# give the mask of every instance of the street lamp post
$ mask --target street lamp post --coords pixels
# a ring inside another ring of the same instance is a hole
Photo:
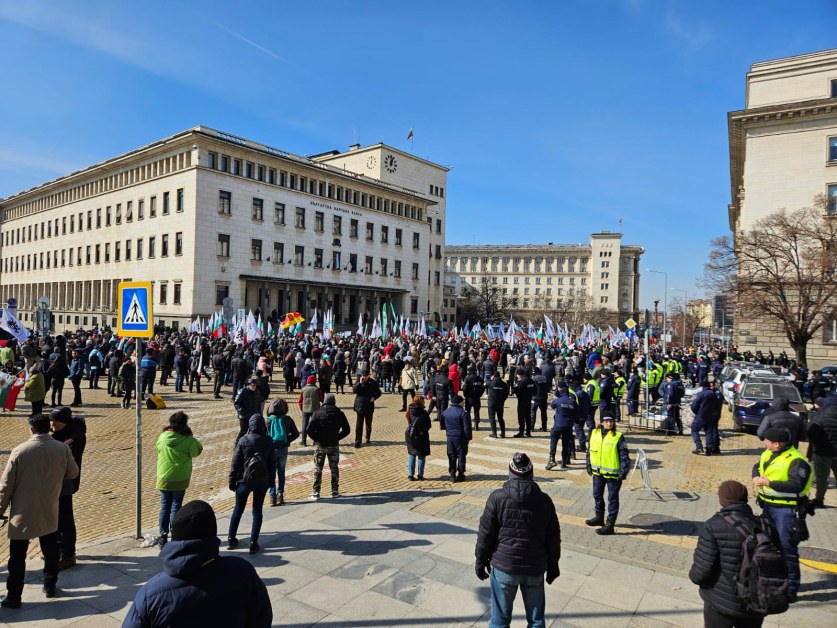
[[[668,291],[667,284],[667,272],[650,269],[646,269],[646,272],[650,272],[660,274],[664,276],[664,311],[663,334],[663,339],[664,341],[663,346],[664,354],[667,350],[667,340],[666,336],[667,330],[667,295]]]
[[[683,292],[685,296],[685,303],[683,313],[683,332],[682,341],[685,347],[686,339],[686,317],[688,306],[688,292],[683,289],[672,288],[672,291]]]

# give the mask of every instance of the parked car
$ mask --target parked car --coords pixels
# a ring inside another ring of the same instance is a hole
[[[735,429],[756,428],[760,425],[766,411],[777,397],[786,397],[790,403],[790,411],[802,417],[807,427],[808,411],[797,388],[785,380],[778,378],[763,378],[751,377],[742,382],[739,388],[735,393],[733,404],[733,420]]]
[[[734,398],[735,394],[739,389],[742,382],[748,377],[749,371],[744,369],[734,368],[728,371],[726,379],[722,380],[721,387],[722,394],[730,409],[733,409]]]

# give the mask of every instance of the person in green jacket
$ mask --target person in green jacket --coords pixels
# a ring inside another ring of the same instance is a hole
[[[157,478],[156,487],[161,493],[159,520],[160,537],[159,542],[160,548],[167,542],[170,524],[181,505],[192,474],[192,459],[201,454],[203,448],[200,442],[192,436],[191,428],[187,425],[188,417],[183,411],[177,411],[170,416],[168,424],[163,430],[156,442],[157,460]]]
[[[41,371],[40,365],[32,365],[29,376],[25,384],[24,389],[25,399],[31,402],[32,406],[32,415],[34,415],[42,413],[46,391],[45,381]]]

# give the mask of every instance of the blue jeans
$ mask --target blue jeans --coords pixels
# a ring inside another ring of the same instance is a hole
[[[239,482],[236,487],[235,504],[231,517],[228,538],[235,538],[241,518],[246,507],[247,501],[251,491],[243,482]],[[262,510],[265,497],[268,489],[267,484],[264,487],[253,490],[251,535],[250,542],[257,542],[263,518]]]
[[[285,473],[289,447],[286,445],[280,446],[274,445],[274,450],[276,461],[276,467],[277,477],[272,479],[269,493],[272,498],[283,494],[285,483]]]
[[[765,503],[763,509],[763,514],[770,519],[776,528],[780,538],[788,570],[788,582],[790,592],[796,592],[800,589],[801,579],[799,560],[798,545],[791,542],[791,528],[795,515],[794,508],[790,507],[773,506]]]
[[[168,535],[170,528],[170,523],[174,518],[177,512],[181,506],[185,495],[185,489],[177,491],[160,490],[160,500],[159,527],[161,535]]]
[[[518,587],[520,588],[526,613],[527,623],[530,628],[545,628],[545,609],[544,578],[543,574],[532,576],[508,574],[492,567],[490,575],[490,586],[492,602],[492,611],[489,623],[489,628],[509,628],[511,623],[513,606]]]
[[[426,459],[425,456],[417,456],[409,453],[408,458],[408,466],[407,464],[408,475],[411,477],[415,475],[414,473],[416,465],[416,459],[418,462],[418,476],[423,478],[424,474],[425,463]]]
[[[183,388],[185,377],[186,379],[186,374],[178,371],[175,378],[175,392],[183,392]]]
[[[691,427],[691,434],[696,450],[704,451],[703,444],[701,440],[700,433],[701,429],[706,430],[707,434],[707,450],[711,452],[709,430],[703,417],[695,417],[692,422]]]

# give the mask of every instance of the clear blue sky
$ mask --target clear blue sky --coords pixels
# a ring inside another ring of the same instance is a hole
[[[452,244],[583,242],[593,230],[616,229],[622,216],[625,241],[646,247],[643,267],[669,271],[669,286],[695,293],[710,238],[727,232],[726,208],[729,201],[727,111],[743,108],[745,72],[753,62],[834,47],[837,4],[833,0],[785,1],[564,0],[517,2],[436,1],[188,2],[181,0],[139,2],[30,0],[0,3],[0,51],[3,93],[0,105],[0,198],[201,123],[303,155],[382,141],[408,151],[407,132],[415,128],[414,153],[449,167],[447,241]],[[644,273],[640,304],[646,307],[663,294],[662,276]]]

